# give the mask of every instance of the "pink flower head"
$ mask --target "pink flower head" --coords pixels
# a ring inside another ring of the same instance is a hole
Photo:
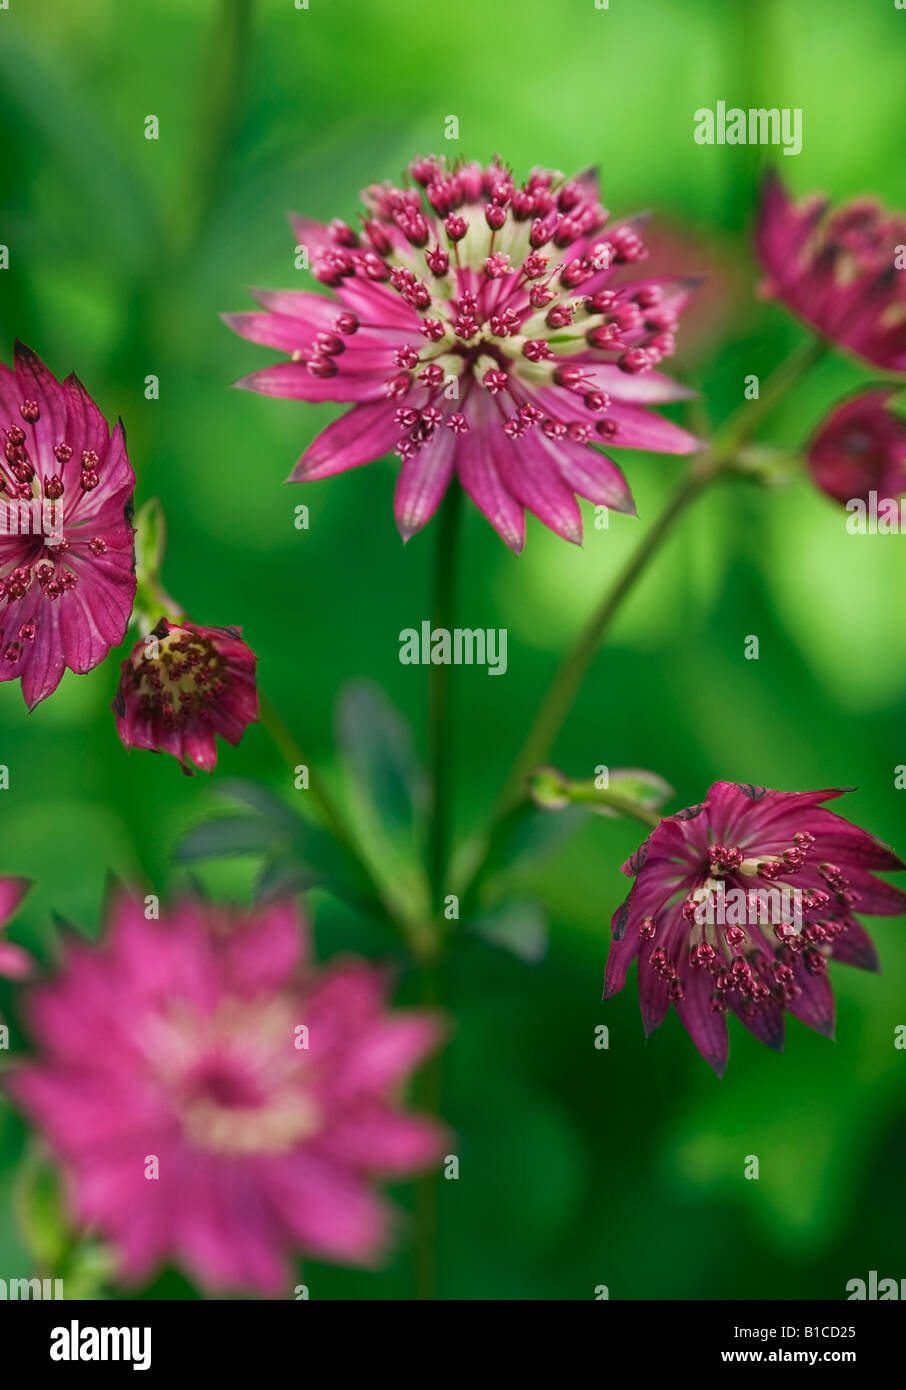
[[[373,461],[394,448],[402,461],[394,499],[397,524],[405,541],[431,518],[454,475],[510,547],[522,550],[526,507],[556,533],[578,544],[583,530],[575,494],[619,511],[634,511],[627,483],[615,463],[595,446],[608,445],[684,454],[700,447],[694,436],[644,408],[691,394],[652,368],[672,354],[679,315],[698,281],[665,277],[625,278],[646,255],[638,220],[610,224],[591,173],[569,182],[559,173],[538,169],[520,187],[502,163],[453,165],[432,156],[409,166],[414,186],[373,185],[362,194],[367,211],[360,232],[337,220],[326,226],[299,217],[293,220],[297,238],[310,254],[312,273],[335,297],[298,291],[258,293],[264,311],[225,316],[240,335],[288,354],[288,360],[250,375],[237,384],[266,394],[315,401],[352,402],[356,407],[323,430],[302,456],[290,481],[318,479]]]
[[[111,439],[106,420],[74,374],[60,384],[31,350],[16,342],[13,371],[0,363],[0,610],[0,681],[21,678],[25,702],[31,709],[55,690],[66,668],[82,674],[95,667],[124,637],[135,593],[133,529],[131,523],[134,476],[127,457],[122,423],[117,423]]]
[[[897,389],[880,387],[863,391],[835,407],[827,416],[809,446],[808,464],[813,480],[829,496],[844,504],[856,499],[867,502],[872,491],[882,500],[897,498],[906,492],[906,421],[885,407]]]
[[[767,276],[765,293],[783,303],[824,337],[882,369],[906,373],[906,280],[896,266],[897,248],[906,243],[906,220],[865,199],[853,201],[832,212],[826,199],[816,195],[797,205],[790,200],[778,176],[772,173],[764,184],[756,236],[757,252]]]
[[[896,870],[906,867],[881,841],[818,804],[843,793],[835,789],[791,794],[718,781],[710,789],[705,802],[665,818],[622,869],[637,881],[612,921],[613,940],[606,968],[604,999],[622,989],[630,963],[638,957],[640,1005],[646,1036],[658,1028],[672,1002],[701,1055],[722,1075],[727,1060],[728,1044],[725,1014],[731,1007],[754,1036],[772,1048],[783,1049],[785,1010],[826,1036],[834,1031],[834,998],[826,973],[830,958],[871,970],[879,969],[873,942],[852,914],[899,915],[906,912],[906,893],[874,877],[871,870]]]
[[[206,628],[184,620],[177,624],[163,618],[149,635],[139,641],[123,663],[121,680],[113,704],[119,736],[126,747],[172,753],[187,772],[191,772],[190,762],[210,773],[217,761],[216,734],[236,746],[248,725],[258,719],[258,701],[255,676],[256,655],[240,638],[240,628]]]
[[[20,979],[30,975],[32,968],[32,956],[22,948],[0,937],[0,976],[13,979]],[[28,890],[30,883],[26,878],[0,878],[0,932],[5,927],[10,917],[14,914]]]
[[[314,1257],[358,1266],[379,1261],[387,1245],[391,1212],[373,1188],[374,1174],[406,1174],[438,1159],[443,1136],[432,1122],[399,1109],[391,1091],[437,1043],[441,1032],[433,1015],[386,1011],[383,973],[354,958],[320,972],[308,965],[299,918],[289,899],[242,913],[189,899],[163,921],[146,921],[141,901],[121,895],[113,906],[105,945],[69,944],[60,977],[35,989],[28,1003],[39,1056],[13,1073],[8,1083],[15,1099],[48,1138],[65,1166],[74,1218],[97,1229],[116,1249],[122,1279],[144,1281],[162,1261],[179,1261],[208,1292],[245,1288],[285,1296],[293,1288],[287,1256],[299,1247]]]

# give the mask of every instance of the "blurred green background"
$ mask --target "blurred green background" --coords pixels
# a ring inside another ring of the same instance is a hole
[[[165,585],[201,624],[239,624],[260,658],[260,680],[314,763],[331,774],[335,694],[350,678],[369,675],[407,715],[424,750],[424,671],[398,663],[398,632],[427,618],[433,526],[402,548],[393,520],[391,462],[305,487],[283,487],[294,460],[335,411],[227,389],[273,355],[231,335],[217,314],[250,307],[246,286],[307,287],[294,265],[286,211],[353,218],[360,186],[397,175],[415,153],[501,154],[521,179],[535,163],[571,171],[599,163],[604,203],[616,213],[652,208],[654,237],[677,271],[710,271],[712,286],[691,318],[676,370],[700,390],[716,421],[741,401],[745,374],[765,376],[804,336],[782,310],[757,300],[749,234],[760,151],[693,143],[693,111],[716,103],[802,107],[804,152],[778,161],[794,190],[901,198],[906,14],[886,3],[615,0],[603,11],[590,0],[464,0],[452,10],[389,0],[257,0],[14,1],[0,15],[0,240],[11,252],[0,286],[3,359],[19,335],[61,376],[75,368],[108,417],[124,416],[140,501],[159,495],[169,517]],[[765,1051],[737,1024],[723,1081],[701,1061],[673,1013],[645,1046],[634,983],[605,1007],[599,1001],[610,914],[627,890],[618,866],[640,840],[636,826],[595,818],[519,887],[545,903],[550,947],[536,966],[487,945],[458,955],[447,999],[457,1030],[446,1055],[444,1115],[460,1135],[461,1180],[441,1183],[437,1293],[448,1298],[592,1298],[603,1283],[613,1298],[841,1298],[848,1278],[904,1271],[906,1089],[893,1029],[906,1020],[903,922],[880,920],[881,978],[835,966],[839,1042],[828,1042],[791,1020],[784,1057]],[[906,761],[906,557],[900,538],[847,535],[842,514],[802,480],[777,493],[731,483],[689,515],[623,612],[560,737],[554,761],[575,777],[601,763],[653,767],[678,789],[673,809],[700,799],[715,777],[786,787],[857,786],[840,810],[904,851],[906,832],[894,767]],[[0,686],[0,759],[11,771],[3,806],[0,870],[38,880],[11,935],[52,956],[55,913],[93,935],[108,871],[168,890],[174,844],[218,804],[217,780],[241,774],[287,789],[285,770],[259,727],[222,755],[214,780],[183,778],[173,759],[123,751],[108,710],[122,653],[26,715],[17,683]],[[680,474],[683,460],[614,451],[629,475],[642,520],[618,517],[573,549],[530,520],[525,555],[515,558],[469,505],[460,622],[509,629],[509,673],[492,681],[478,668],[454,670],[457,830],[466,835],[487,812],[561,652]],[[765,440],[796,446],[830,403],[868,377],[856,364],[829,358],[766,425]],[[396,1261],[378,1274],[305,1266],[312,1297],[393,1298],[411,1295],[410,1231],[404,1219]],[[10,1209],[24,1130],[0,1107],[0,1277],[22,1276],[29,1262]],[[311,903],[319,952],[384,949],[374,929],[320,895]],[[239,860],[204,871],[215,892],[247,894],[255,866]],[[146,1294],[193,1297],[180,1275],[166,1272]],[[444,117],[459,116],[461,142],[443,140]],[[293,527],[298,502],[312,509],[308,532]],[[14,1017],[13,989],[1,983],[0,1012]],[[759,1156],[760,1180],[743,1179],[745,1156]],[[747,635],[760,637],[760,660],[743,659]],[[610,1050],[594,1048],[597,1024],[610,1026]],[[160,377],[160,400],[144,399],[147,375]],[[160,139],[144,139],[146,115],[159,117]],[[399,998],[416,991],[404,970]]]

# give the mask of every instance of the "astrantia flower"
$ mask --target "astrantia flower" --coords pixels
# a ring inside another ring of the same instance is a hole
[[[27,951],[0,936],[0,976],[15,979],[20,979],[30,974],[32,967],[32,958]],[[0,878],[0,933],[18,907],[29,888],[30,881],[23,878]]]
[[[721,782],[713,784],[704,803],[663,819],[622,871],[637,878],[628,898],[612,919],[613,941],[607,963],[604,998],[622,989],[629,965],[638,957],[640,1005],[647,1036],[659,1026],[672,1002],[700,1053],[719,1073],[725,1069],[728,1046],[725,1012],[732,1008],[757,1039],[780,1051],[784,1041],[784,1010],[825,1035],[833,1034],[834,1000],[826,972],[829,958],[875,971],[879,967],[872,940],[852,914],[899,915],[906,912],[906,893],[874,877],[871,871],[903,869],[902,861],[874,837],[818,804],[843,793],[836,790],[786,793]]]
[[[774,173],[765,181],[756,236],[757,251],[768,278],[764,292],[778,299],[825,337],[882,369],[906,373],[906,279],[896,263],[899,248],[906,244],[906,219],[867,199],[853,201],[832,212],[826,199],[816,195],[797,205],[791,201],[778,177]]]
[[[371,186],[362,194],[367,210],[360,233],[338,220],[326,227],[303,218],[293,219],[297,238],[309,251],[313,276],[334,291],[336,298],[298,291],[258,293],[264,311],[225,317],[241,336],[288,353],[290,361],[256,372],[238,384],[264,393],[310,401],[356,402],[356,408],[326,428],[306,451],[290,477],[293,482],[321,478],[367,463],[394,449],[402,460],[394,501],[397,523],[405,540],[430,519],[454,475],[510,547],[518,551],[524,543],[524,506],[558,534],[579,543],[583,530],[575,494],[619,511],[634,510],[628,486],[616,464],[593,446],[602,444],[680,454],[699,447],[692,435],[643,408],[690,394],[651,369],[672,353],[679,315],[696,281],[654,277],[627,279],[618,273],[646,256],[637,221],[610,224],[591,174],[570,182],[550,171],[536,170],[521,187],[503,165],[456,164],[430,156],[409,166],[416,187]]]
[[[55,690],[66,668],[82,674],[96,666],[124,637],[134,597],[132,506],[134,476],[127,457],[122,423],[117,423],[112,436],[98,408],[74,374],[60,384],[31,350],[16,342],[13,371],[0,363],[0,616],[0,681],[21,678],[24,698],[30,709]]]
[[[382,973],[353,958],[319,973],[306,964],[298,914],[289,900],[243,913],[188,900],[160,921],[146,921],[141,903],[123,897],[115,903],[106,946],[69,944],[59,978],[36,988],[28,1003],[39,1055],[8,1081],[14,1097],[47,1137],[64,1165],[74,1217],[114,1244],[121,1278],[144,1281],[161,1262],[178,1261],[208,1291],[245,1288],[288,1296],[294,1282],[287,1257],[296,1250],[339,1263],[370,1264],[381,1258],[390,1233],[392,1213],[372,1187],[373,1174],[406,1174],[439,1158],[442,1133],[432,1122],[399,1109],[391,1091],[440,1040],[433,1015],[386,1011]]]
[[[887,403],[897,392],[895,388],[880,387],[862,392],[834,408],[826,418],[809,446],[807,461],[814,482],[829,496],[843,503],[858,499],[868,502],[872,490],[880,500],[899,498],[906,490],[906,420],[887,409]]]
[[[119,736],[126,747],[169,752],[181,762],[185,771],[191,771],[190,762],[209,773],[217,762],[216,734],[236,746],[248,725],[259,717],[254,652],[241,640],[239,628],[206,628],[187,621],[175,623],[163,618],[148,636],[141,639],[123,663],[121,680],[113,704]]]

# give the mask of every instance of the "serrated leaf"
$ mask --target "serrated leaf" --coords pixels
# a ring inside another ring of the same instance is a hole
[[[284,831],[282,844],[272,824],[260,816],[245,816],[220,816],[204,822],[188,832],[177,846],[175,856],[179,861],[188,862],[222,856],[274,852],[288,847],[290,842]]]
[[[558,850],[578,829],[585,818],[584,807],[570,806],[554,816],[539,808],[524,806],[514,811],[501,829],[498,845],[486,876],[527,870]]]
[[[494,945],[506,950],[527,963],[535,964],[541,961],[546,953],[549,939],[549,926],[545,915],[539,904],[530,900],[508,900],[478,915],[468,924],[473,933]]]
[[[337,706],[337,737],[349,789],[349,812],[376,876],[384,883],[387,893],[418,915],[426,910],[428,894],[423,854],[429,790],[427,780],[416,758],[408,725],[376,685],[359,681],[343,691]]]
[[[349,774],[359,794],[378,814],[382,825],[393,835],[414,836],[422,823],[428,802],[428,783],[416,759],[408,726],[380,689],[369,682],[356,682],[345,690],[339,700],[337,712],[338,741]]]
[[[134,522],[136,531],[135,544],[136,572],[139,583],[152,584],[158,580],[166,544],[166,525],[164,513],[159,499],[153,497],[143,504],[135,515]]]
[[[231,778],[220,784],[219,791],[222,796],[240,801],[275,823],[288,826],[293,826],[298,818],[297,812],[284,801],[279,795],[262,785],[240,778]]]
[[[322,878],[318,871],[282,861],[270,861],[265,864],[255,880],[253,895],[255,902],[266,902],[279,897],[289,896],[318,885]]]

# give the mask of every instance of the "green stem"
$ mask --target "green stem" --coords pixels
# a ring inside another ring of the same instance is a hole
[[[309,769],[309,782],[308,793],[317,810],[324,825],[355,862],[379,904],[391,915],[369,866],[351,837],[332,799],[319,780],[312,776],[311,764],[305,757],[295,738],[271,701],[259,691],[259,723],[269,737],[285,763],[290,773],[294,777],[298,766],[303,765]]]
[[[432,814],[429,828],[428,869],[434,922],[431,955],[423,961],[421,999],[423,1006],[434,1010],[445,1002],[445,976],[440,957],[444,937],[442,907],[450,851],[452,823],[451,734],[449,665],[433,664],[429,667],[428,706],[429,761],[433,790]],[[452,630],[454,623],[462,505],[462,490],[455,481],[448,489],[440,511],[434,563],[432,629]],[[436,1280],[439,1183],[441,1179],[438,1173],[428,1173],[416,1184],[414,1267],[416,1296],[420,1301],[433,1300]],[[416,1090],[419,1109],[434,1116],[440,1113],[443,1088],[442,1054],[436,1053],[423,1067]]]
[[[205,68],[200,81],[202,96],[199,118],[199,132],[193,183],[195,200],[189,224],[186,230],[186,251],[196,244],[203,232],[221,189],[227,157],[235,136],[242,110],[240,98],[244,85],[245,68],[250,46],[252,0],[220,0],[211,28]]]
[[[498,809],[498,814],[504,813],[523,797],[526,775],[547,757],[601,641],[613,618],[679,518],[717,475],[717,469],[693,467],[687,474],[665,508],[644,537],[560,664],[507,780]]]
[[[570,804],[578,804],[604,806],[612,809],[625,818],[633,819],[650,828],[656,827],[663,818],[660,813],[630,798],[608,789],[596,787],[593,781],[568,781],[563,784],[563,795]]]
[[[460,895],[471,899],[505,819],[524,799],[526,778],[533,768],[546,760],[594,656],[613,619],[681,516],[716,480],[734,471],[734,456],[781,397],[828,351],[828,345],[824,339],[810,339],[770,376],[757,400],[742,404],[717,432],[709,448],[697,457],[648,533],[644,536],[582,630],[574,646],[562,660],[509,775],[486,832],[483,854],[480,850]]]
[[[433,790],[433,801],[428,850],[428,867],[433,910],[440,912],[450,848],[452,815],[451,796],[451,748],[449,666],[445,663],[430,666],[428,680],[428,725],[429,759]],[[432,630],[453,628],[462,496],[459,484],[454,482],[448,489],[439,515],[434,574]]]
[[[786,359],[767,380],[757,399],[742,404],[717,431],[709,451],[729,465],[741,446],[750,441],[755,430],[790,388],[794,385],[826,355],[830,348],[828,341],[818,336],[809,339]]]

